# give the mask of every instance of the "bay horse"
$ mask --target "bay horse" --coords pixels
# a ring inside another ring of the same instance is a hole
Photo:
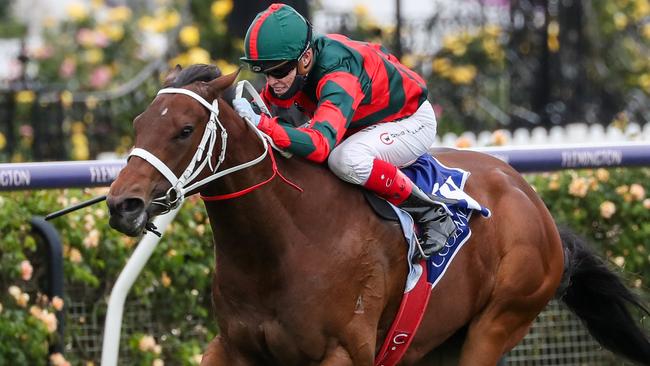
[[[172,207],[182,196],[198,193],[205,197],[241,192],[228,200],[204,201],[213,231],[216,260],[213,287],[213,300],[220,334],[211,341],[203,356],[202,365],[320,365],[324,366],[371,365],[402,300],[407,272],[406,244],[398,224],[380,219],[367,205],[360,188],[340,181],[325,167],[300,158],[260,157],[267,151],[256,129],[240,118],[220,95],[233,84],[238,74],[221,75],[213,66],[197,65],[181,70],[178,66],[168,74],[163,89],[143,113],[135,118],[135,152],[110,188],[107,199],[112,227],[133,237],[141,234],[153,217]],[[560,232],[545,205],[528,183],[509,165],[493,157],[476,152],[452,150],[435,155],[443,164],[471,171],[465,191],[492,211],[491,217],[471,219],[472,236],[434,289],[420,328],[400,365],[456,364],[465,366],[494,365],[525,336],[533,321],[554,296],[559,297],[585,322],[588,328],[605,347],[641,364],[650,363],[650,342],[625,305],[648,310],[598,258],[587,249],[585,242],[567,232]],[[233,171],[200,187],[181,188],[173,182],[210,180],[218,166],[221,172]],[[208,140],[213,140],[214,151],[195,153]],[[218,139],[214,128],[228,131]],[[182,170],[191,165],[194,176]],[[283,179],[268,179],[279,173]]]

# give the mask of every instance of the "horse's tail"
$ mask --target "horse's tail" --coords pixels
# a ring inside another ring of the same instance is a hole
[[[589,249],[587,241],[566,228],[560,227],[560,234],[565,252],[565,270],[558,294],[560,298],[584,323],[591,334],[602,346],[612,351],[644,365],[650,365],[650,340],[628,309],[630,305],[643,313],[650,314],[639,298],[629,290],[615,273],[608,269],[607,265]]]

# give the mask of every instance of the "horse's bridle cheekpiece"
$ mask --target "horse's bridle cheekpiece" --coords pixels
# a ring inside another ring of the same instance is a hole
[[[225,157],[228,135],[226,130],[219,120],[218,98],[214,100],[211,104],[198,94],[190,90],[181,88],[163,88],[156,94],[184,94],[196,100],[211,112],[202,138],[192,159],[180,177],[176,176],[168,166],[153,154],[142,148],[134,148],[129,155],[128,160],[134,155],[142,158],[153,166],[170,182],[171,186],[164,196],[153,199],[152,203],[163,206],[167,212],[179,206],[184,200],[187,193],[228,174],[250,167],[262,161],[268,153],[268,145],[267,136],[257,129],[251,121],[245,119],[262,142],[264,146],[264,152],[258,157],[248,162],[217,172]],[[220,127],[221,131],[221,150],[216,165],[213,166],[212,160],[213,152],[217,137],[217,131]],[[212,174],[202,180],[192,183],[206,166],[208,165]],[[241,81],[237,88],[240,96],[245,85],[249,91],[254,88],[246,81]]]

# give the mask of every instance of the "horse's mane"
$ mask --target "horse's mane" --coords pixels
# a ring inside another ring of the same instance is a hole
[[[176,77],[170,82],[166,83],[165,87],[170,87],[179,88],[197,81],[208,82],[222,76],[221,70],[216,65],[200,64],[194,64],[180,71]],[[232,87],[228,87],[222,94],[223,99],[230,105],[232,106],[232,101],[235,96],[235,89]]]
[[[172,82],[166,87],[173,87],[177,88],[199,81],[207,82],[213,80],[222,75],[221,71],[216,65],[199,64],[195,64],[183,69],[182,69]]]

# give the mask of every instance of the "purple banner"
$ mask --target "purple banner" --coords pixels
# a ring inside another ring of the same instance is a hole
[[[490,154],[510,164],[521,173],[553,171],[559,170],[610,167],[650,166],[650,143],[641,143],[631,142],[624,145],[594,145],[533,148],[502,147],[475,149],[479,151]]]
[[[106,160],[101,161],[57,162],[23,163],[0,164],[0,191],[52,188],[62,188],[108,186],[117,176],[120,170],[125,166],[126,162],[118,160]]]
[[[605,145],[550,147],[527,148],[509,147],[479,148],[474,150],[490,154],[508,163],[521,173],[552,171],[567,169],[574,169],[608,167],[619,167],[650,166],[650,143],[627,143],[623,145]],[[43,189],[108,186],[117,176],[126,163],[122,160],[101,160],[97,161],[25,163],[0,164],[0,191],[32,189]]]

